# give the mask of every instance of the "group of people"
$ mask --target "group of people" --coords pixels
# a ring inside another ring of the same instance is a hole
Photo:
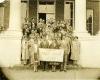
[[[22,27],[23,36],[22,39],[22,44],[21,59],[23,64],[25,65],[29,64],[34,67],[34,71],[38,71],[38,66],[42,66],[43,70],[48,70],[49,66],[51,66],[52,70],[52,71],[56,71],[56,66],[59,65],[60,65],[60,70],[62,70],[66,71],[66,67],[68,63],[68,55],[71,54],[70,59],[73,60],[73,64],[77,65],[77,61],[79,60],[80,48],[80,44],[78,40],[78,37],[77,36],[73,36],[73,29],[71,25],[70,26],[70,21],[58,21],[56,22],[52,19],[48,19],[50,20],[46,21],[42,19],[40,19],[38,23],[35,23],[35,20],[33,19],[30,21],[29,22],[26,18],[25,21],[25,22]],[[54,62],[40,61],[39,58],[39,48],[43,48],[48,49],[46,48],[53,49],[63,49],[64,51],[63,59],[63,63]]]

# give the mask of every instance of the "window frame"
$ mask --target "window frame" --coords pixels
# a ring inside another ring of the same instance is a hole
[[[64,20],[66,20],[65,17],[65,7],[66,3],[72,3],[73,5],[73,11],[70,12],[73,12],[73,20],[71,17],[70,21],[72,21],[72,26],[74,30],[75,28],[75,1],[73,0],[71,1],[67,0],[69,1],[65,0],[64,3]]]
[[[87,19],[88,17],[89,19],[88,14],[92,16],[92,22],[91,33],[89,31],[88,33],[92,35],[93,35],[94,31],[93,27],[94,25],[94,15],[93,17],[94,13],[94,10],[89,8],[87,9],[86,10],[86,29],[88,26],[87,25],[91,23],[87,23]],[[90,11],[90,13],[87,12]],[[88,31],[87,28],[86,30]],[[91,12],[92,12],[92,13],[91,14]]]

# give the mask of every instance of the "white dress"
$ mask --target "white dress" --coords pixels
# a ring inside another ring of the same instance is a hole
[[[34,64],[34,52],[35,54],[34,49],[35,51],[34,46],[34,39],[30,39],[29,42],[29,50],[30,62],[32,64]]]
[[[22,60],[28,60],[29,59],[29,55],[28,46],[28,41],[24,39],[22,41]]]
[[[80,50],[80,43],[77,41],[72,41],[71,50],[71,59],[74,60],[79,60]]]

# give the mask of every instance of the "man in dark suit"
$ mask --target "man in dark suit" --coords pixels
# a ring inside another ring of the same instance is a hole
[[[69,36],[67,35],[66,37],[64,34],[62,41],[61,40],[61,44],[60,48],[64,49],[64,71],[66,71],[67,62],[68,60],[68,56],[70,52],[71,40]]]
[[[56,37],[56,39],[54,38],[51,43],[49,47],[51,49],[59,49],[59,45],[57,39]],[[56,70],[56,66],[59,64],[56,62],[50,62],[50,65],[52,65],[52,71],[55,72]]]
[[[48,48],[49,46],[49,42],[46,38],[46,35],[44,35],[41,42],[39,47],[42,48]],[[48,62],[44,61],[42,62],[41,63],[42,67],[43,65],[43,71],[47,70],[48,68]]]

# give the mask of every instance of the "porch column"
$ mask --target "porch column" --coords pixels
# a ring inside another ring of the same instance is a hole
[[[15,34],[16,35],[17,33],[17,36],[21,35],[21,0],[10,0],[10,16],[9,23],[9,27],[8,32],[9,30],[11,34],[12,32],[13,36]]]
[[[75,27],[74,34],[78,36],[84,36],[89,35],[86,29],[86,0],[75,0]]]
[[[21,0],[10,0],[10,13],[9,24],[9,28],[7,30],[0,34],[0,62],[1,60],[0,64],[1,63],[0,65],[3,67],[9,67],[17,65],[20,65],[21,63],[21,59],[20,61],[21,55],[21,40],[22,36],[21,27]]]

